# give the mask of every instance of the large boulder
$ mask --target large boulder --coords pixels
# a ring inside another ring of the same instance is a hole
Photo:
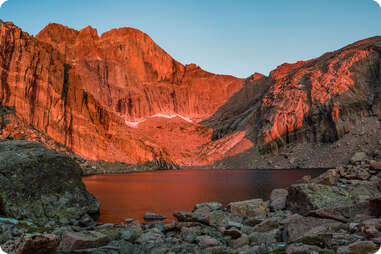
[[[95,248],[107,245],[111,240],[108,236],[102,233],[95,231],[86,231],[84,232],[66,232],[62,235],[62,239],[59,246],[59,249],[66,252],[74,250],[91,248]]]
[[[55,254],[57,250],[57,248],[59,244],[59,239],[56,235],[50,234],[35,234],[37,235],[24,236],[19,239],[15,242],[16,244],[15,249],[16,247],[15,253],[20,254],[31,254],[29,253],[38,254]]]
[[[288,194],[288,191],[285,189],[275,189],[271,192],[270,199],[270,208],[274,210],[280,210],[285,208]]]
[[[99,212],[99,201],[91,194],[86,189],[81,179],[81,170],[77,164],[67,156],[48,149],[41,144],[25,141],[20,141],[0,140],[0,214],[18,219],[27,219],[39,224],[53,223],[56,224],[65,224],[74,219],[78,219],[87,214],[94,215]]]
[[[287,206],[291,211],[299,213],[304,214],[310,211],[325,208],[331,208],[339,206],[349,206],[353,204],[350,193],[343,188],[338,187],[319,184],[309,183],[311,184],[298,184],[290,186],[288,190]]]
[[[305,217],[295,214],[288,217],[281,222],[283,224],[288,237],[288,242],[293,242],[304,239],[311,239],[315,238],[321,240],[322,240],[322,235],[327,234],[333,233],[335,229],[341,227],[342,223],[333,220],[327,219],[322,219],[311,217]]]
[[[261,199],[254,199],[250,200],[234,202],[233,202],[228,205],[228,207],[231,213],[235,215],[246,216],[266,216],[267,212],[266,211],[267,207],[267,203],[265,202]]]

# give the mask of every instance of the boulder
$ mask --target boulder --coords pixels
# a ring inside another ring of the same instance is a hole
[[[150,242],[158,242],[163,240],[164,236],[160,231],[156,229],[153,229],[143,233],[140,237],[136,239],[136,242],[142,244],[146,244]]]
[[[315,178],[311,180],[311,182],[317,184],[334,185],[339,177],[339,176],[336,170],[335,169],[331,169],[329,170]]]
[[[370,163],[370,167],[373,171],[374,170],[380,171],[381,169],[381,161],[371,161]]]
[[[367,159],[367,154],[364,152],[357,152],[353,154],[350,160],[351,163],[354,164],[361,163],[359,162],[363,161]]]
[[[61,242],[59,246],[59,249],[65,251],[71,251],[79,249],[95,248],[107,245],[111,240],[108,236],[99,232],[95,231],[85,231],[83,232],[67,232],[63,233]]]
[[[277,228],[278,226],[278,221],[276,219],[270,218],[268,219],[266,219],[260,223],[256,225],[253,229],[254,231],[261,232],[266,232]]]
[[[285,208],[288,194],[288,191],[285,189],[275,189],[271,192],[270,199],[270,208],[274,210],[280,210]]]
[[[274,243],[278,242],[280,239],[281,233],[279,229],[275,229],[267,232],[253,232],[249,235],[250,243],[253,245],[257,245]]]
[[[283,224],[288,236],[288,242],[293,242],[308,238],[316,238],[321,239],[320,235],[332,233],[334,229],[340,227],[342,223],[332,220],[326,219],[322,219],[311,217],[305,217],[295,214],[288,217],[281,222]]]
[[[287,208],[294,212],[304,214],[312,210],[320,209],[325,208],[331,208],[339,206],[348,206],[353,204],[349,193],[343,188],[335,186],[330,186],[319,184],[309,183],[311,184],[298,184],[290,186],[288,191],[289,191],[287,202]]]
[[[222,243],[214,238],[211,237],[206,235],[202,235],[197,237],[196,240],[201,248],[208,248],[212,247],[221,246],[222,244]]]
[[[378,246],[374,243],[371,241],[357,241],[355,242],[350,244],[346,246],[340,247],[338,248],[337,253],[346,253],[350,254],[355,253],[371,253],[379,249],[379,246]]]
[[[204,203],[196,204],[194,208],[194,210],[201,208],[206,207],[211,211],[217,210],[221,210],[223,207],[224,206],[220,203],[216,202],[206,202]]]
[[[321,253],[322,249],[316,246],[303,244],[299,243],[294,243],[296,244],[291,244],[286,247],[286,254],[304,254],[317,253]]]
[[[242,235],[242,236],[236,239],[230,241],[230,244],[229,244],[231,248],[236,249],[240,248],[249,244],[250,242],[249,237],[245,234]]]
[[[18,254],[55,254],[57,250],[57,248],[59,244],[59,239],[56,235],[50,234],[35,234],[37,235],[24,236],[19,239],[17,248],[15,252]]]
[[[350,180],[346,182],[348,184],[347,188],[346,188],[350,195],[352,200],[356,203],[359,203],[367,201],[371,199],[376,198],[381,195],[380,189],[378,187],[378,183],[376,182],[368,181]]]
[[[177,212],[172,215],[180,222],[198,222],[207,223],[208,221],[208,217],[205,216],[205,215],[197,213],[185,212]]]
[[[225,212],[220,210],[217,210],[210,213],[208,219],[208,224],[215,227],[225,227],[227,224],[229,220],[229,214]]]
[[[150,221],[155,220],[165,220],[166,218],[166,217],[162,215],[149,212],[146,212],[144,216],[144,220]]]
[[[77,163],[67,156],[48,149],[39,143],[17,140],[0,140],[0,214],[19,219],[26,218],[40,224],[44,224],[48,222],[59,224],[66,224],[75,219],[79,219],[85,215],[89,214],[93,216],[98,213],[100,204],[94,196],[87,191],[81,179],[81,170]]]
[[[233,227],[225,230],[224,231],[223,233],[226,235],[227,235],[231,236],[234,239],[241,237],[242,233],[241,231],[236,228]]]
[[[371,200],[364,202],[360,203],[350,206],[340,206],[332,208],[325,208],[311,211],[306,214],[306,216],[309,216],[322,218],[331,219],[342,222],[347,223],[351,221],[353,222],[357,221],[359,215],[363,216],[368,217],[376,216],[378,211],[380,211],[376,206],[373,210]]]
[[[257,216],[259,215],[266,216],[267,212],[266,211],[267,207],[267,203],[265,202],[261,199],[253,199],[251,200],[241,201],[237,202],[233,202],[228,205],[228,208],[233,215],[248,216]]]

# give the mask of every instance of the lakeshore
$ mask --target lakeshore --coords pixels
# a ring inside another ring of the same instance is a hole
[[[70,185],[63,193],[55,189],[48,196],[44,193],[39,194],[38,200],[42,200],[41,209],[34,200],[30,206],[18,207],[11,206],[14,195],[5,196],[2,211],[12,213],[18,218],[0,218],[1,237],[0,242],[1,248],[10,253],[165,253],[235,253],[239,254],[268,253],[374,253],[381,245],[381,191],[380,186],[381,162],[369,159],[361,152],[354,154],[350,164],[329,170],[316,177],[304,176],[300,181],[285,188],[279,188],[272,191],[268,200],[259,199],[231,202],[226,206],[217,202],[212,202],[196,204],[192,211],[173,211],[174,221],[164,223],[165,216],[147,211],[144,217],[152,222],[142,223],[133,218],[126,218],[124,222],[117,224],[96,222],[96,207],[100,205],[91,195],[84,192],[80,198],[71,190],[75,189],[83,191],[83,183],[77,182],[80,177],[79,168],[70,158],[49,150],[38,144],[24,141],[3,141],[0,145],[2,149],[3,171],[8,168],[26,166],[30,175],[34,171],[34,179],[45,178],[47,173],[51,176],[50,185],[45,192],[62,182],[54,170],[61,170],[63,166],[75,172],[67,175],[67,183],[78,185]],[[51,173],[43,171],[45,164],[49,165]],[[9,156],[24,155],[18,161]],[[22,181],[25,176],[20,173],[16,181]],[[86,208],[75,204],[87,204]],[[18,182],[14,188],[22,186]],[[54,193],[58,198],[51,198]],[[43,211],[38,213],[37,208]],[[21,210],[24,214],[18,215]],[[46,206],[50,203],[56,205]]]

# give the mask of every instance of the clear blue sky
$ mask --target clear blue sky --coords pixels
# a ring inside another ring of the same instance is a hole
[[[372,0],[8,0],[0,10],[0,19],[13,22],[24,30],[34,35],[50,22],[61,23],[77,29],[90,25],[98,29],[100,34],[112,28],[127,26],[137,28],[148,34],[165,50],[176,59],[185,64],[194,62],[210,72],[234,75],[240,77],[246,77],[255,72],[267,73],[284,62],[294,62],[319,56],[325,52],[340,48],[352,42],[372,36],[381,35],[381,8]]]

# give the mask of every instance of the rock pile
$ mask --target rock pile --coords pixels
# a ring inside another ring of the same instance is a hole
[[[268,201],[257,199],[230,203],[226,208],[220,203],[207,203],[197,204],[192,212],[182,211],[174,214],[177,220],[170,223],[156,222],[149,224],[140,224],[137,220],[129,219],[120,224],[97,224],[90,220],[86,223],[75,221],[59,227],[39,229],[39,232],[32,232],[36,228],[19,221],[12,220],[5,223],[0,220],[1,240],[2,248],[23,253],[23,248],[30,248],[44,242],[52,252],[58,242],[57,253],[205,253],[235,253],[240,254],[267,253],[373,253],[381,246],[381,170],[377,161],[357,161],[350,165],[329,170],[316,178],[304,177],[301,182],[293,185],[286,189],[274,189]],[[156,217],[161,220],[159,215],[147,213],[147,217]]]

